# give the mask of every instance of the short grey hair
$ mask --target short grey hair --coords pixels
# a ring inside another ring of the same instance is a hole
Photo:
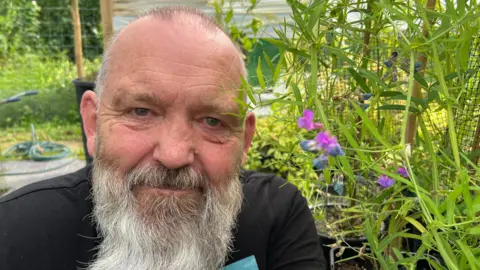
[[[200,10],[186,6],[166,6],[164,7],[157,7],[142,13],[129,23],[130,24],[141,18],[148,17],[152,17],[167,21],[176,20],[193,22],[207,30],[212,32],[219,31],[223,32],[226,36],[230,35],[210,17]],[[118,36],[122,31],[122,30],[112,36],[112,37],[104,53],[100,69],[97,75],[94,92],[95,91],[99,100],[101,98],[108,75],[109,63],[109,59],[112,45],[116,42]],[[243,59],[241,50],[237,44],[229,37],[232,42],[237,49],[239,58],[241,64],[242,74],[247,81],[248,75],[247,69]]]

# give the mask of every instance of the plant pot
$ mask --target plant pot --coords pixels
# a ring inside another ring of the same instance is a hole
[[[77,78],[78,79],[76,79],[72,81],[75,86],[77,100],[77,104],[79,109],[79,115],[80,113],[80,104],[84,93],[89,90],[94,90],[95,88],[95,84],[93,80],[89,80]],[[83,125],[83,121],[80,122],[82,133],[82,137],[85,155],[85,157],[87,164],[91,164],[93,162],[93,158],[89,155],[87,147],[87,141]]]
[[[323,252],[328,260],[328,257],[332,248],[332,245],[336,244],[338,238],[334,237],[330,234],[328,234],[328,230],[323,225],[332,223],[323,221],[325,222],[316,221],[317,229],[319,240],[323,250]],[[340,245],[351,247],[360,248],[364,246],[364,244],[368,242],[366,237],[362,234],[361,236],[355,237],[341,237],[342,244]],[[330,201],[325,204],[321,205],[317,205],[312,208],[324,207],[331,208],[335,207],[339,207],[339,209],[348,207],[348,200],[340,198],[336,201]],[[383,233],[386,227],[385,223],[382,223],[379,234]],[[354,226],[360,226],[358,223]],[[337,231],[342,231],[341,229]]]
[[[355,249],[348,247],[343,247],[343,252],[341,247],[337,247],[330,250],[329,255],[329,269],[332,270],[371,270],[375,269],[374,263],[369,260],[365,258],[358,257],[359,251]],[[341,252],[341,256],[337,256],[339,252]],[[369,249],[365,249],[366,252],[369,252]]]
[[[330,250],[329,255],[329,269],[334,270],[355,270],[359,269],[366,270],[375,269],[375,263],[365,257],[359,256],[359,248],[343,247],[343,252],[341,247],[337,247]],[[429,260],[433,261],[440,266],[444,265],[443,264],[440,259],[432,255],[428,254],[423,254],[430,260],[424,259],[418,260],[415,269],[418,270],[427,270],[436,269],[430,264]],[[403,257],[411,257],[416,255],[415,253],[402,251]],[[362,254],[368,254],[371,252],[369,248],[365,248]],[[398,267],[398,270],[407,270],[407,268],[402,265]],[[339,252],[341,256],[337,256]],[[345,261],[338,263],[343,260]]]
[[[427,259],[422,259],[417,261],[416,270],[428,270],[435,269],[430,263]],[[439,258],[430,254],[424,254],[425,257],[427,257],[432,261],[433,261],[439,265],[443,265],[443,264]],[[409,257],[414,256],[417,254],[413,252],[402,252],[402,255],[405,257]],[[403,266],[399,266],[398,270],[407,270],[407,268]]]

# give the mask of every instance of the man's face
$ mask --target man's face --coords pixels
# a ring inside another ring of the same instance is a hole
[[[107,239],[100,261],[109,267],[115,266],[105,261],[115,262],[109,254],[125,245],[138,244],[138,252],[153,244],[164,258],[151,260],[151,264],[181,267],[165,260],[173,260],[179,250],[185,251],[185,242],[197,243],[197,252],[192,248],[192,253],[206,252],[203,257],[209,257],[205,243],[218,241],[224,253],[229,242],[228,236],[241,204],[241,188],[238,177],[238,169],[242,164],[254,133],[255,116],[238,117],[239,109],[235,100],[240,83],[241,68],[237,52],[226,36],[189,25],[179,25],[150,18],[143,18],[127,27],[112,46],[107,79],[104,85],[104,92],[98,103],[91,92],[83,97],[82,110],[90,151],[95,156],[93,180],[94,200],[96,204],[95,215]],[[116,256],[130,258],[141,256],[132,253],[132,249]],[[167,247],[175,247],[176,251],[170,253]],[[126,241],[117,241],[123,233]],[[138,231],[124,231],[127,226]],[[98,114],[93,113],[97,104]],[[167,240],[169,236],[176,239]],[[220,257],[226,254],[216,254]]]
[[[199,173],[208,175],[214,185],[223,185],[222,180],[240,165],[245,147],[243,119],[238,117],[239,110],[235,99],[238,93],[234,89],[239,87],[241,70],[237,53],[226,37],[220,33],[212,34],[197,29],[197,33],[185,33],[168,24],[160,24],[153,19],[146,19],[132,26],[121,35],[112,49],[109,71],[104,94],[101,98],[97,134],[101,138],[100,148],[95,152],[124,173],[137,166],[160,164],[170,169],[176,169],[189,166]],[[173,192],[168,190],[159,190],[139,189],[139,196],[149,196]]]

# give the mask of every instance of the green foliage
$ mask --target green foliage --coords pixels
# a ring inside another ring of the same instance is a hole
[[[309,203],[315,202],[319,193],[310,191],[316,186],[331,182],[336,175],[342,175],[350,206],[343,209],[344,215],[338,219],[338,223],[360,218],[364,220],[363,227],[372,258],[380,269],[396,269],[401,265],[414,269],[418,260],[427,259],[435,269],[480,269],[480,238],[478,227],[480,223],[479,169],[458,144],[455,113],[462,110],[456,103],[470,86],[479,82],[472,82],[468,56],[469,45],[480,26],[480,7],[473,1],[448,1],[436,4],[434,11],[422,1],[312,1],[308,4],[293,0],[288,2],[292,10],[293,23],[287,23],[276,30],[278,37],[267,40],[285,52],[282,81],[288,85],[289,93],[274,100],[281,113],[261,123],[271,127],[259,127],[260,141],[253,149],[261,153],[270,152],[278,164],[276,172],[290,179],[290,171],[303,172],[314,157],[298,150],[294,144],[311,137],[295,128],[295,120],[305,108],[312,109],[328,131],[336,135],[346,151],[346,156],[329,160],[329,165],[318,178],[315,174],[308,174],[294,182],[305,195],[310,194]],[[383,174],[395,179],[393,187],[366,193],[357,193],[359,181],[353,176],[362,176],[374,186],[377,177]],[[406,129],[413,127],[409,117],[416,116],[418,128],[414,145],[407,143]],[[257,169],[270,165],[252,151],[253,161],[248,165]],[[401,251],[409,248],[410,243],[416,243],[418,248],[412,256],[402,255]],[[430,121],[439,115],[444,116],[440,129],[433,129]],[[410,177],[404,179],[395,172],[400,165],[407,168]],[[399,53],[389,69],[385,63],[393,52]],[[416,71],[415,62],[426,60],[427,65]],[[327,202],[331,194],[321,193],[320,202]],[[431,260],[430,253],[442,258],[441,264]],[[368,102],[361,99],[362,93],[372,93]],[[355,20],[347,19],[352,12],[358,15]],[[381,233],[381,226],[387,224],[386,233]],[[362,103],[370,105],[369,109],[361,108]],[[414,90],[421,86],[421,96]],[[326,215],[317,215],[317,219],[325,219]],[[304,158],[298,163],[292,162],[299,158]],[[267,105],[257,101],[256,106]]]
[[[40,15],[40,8],[35,1],[23,0],[0,0],[0,61],[10,56],[15,53],[20,54],[32,52],[40,40],[39,30],[40,32],[40,23],[39,19]]]
[[[74,40],[72,18],[69,0],[44,0],[40,1],[22,0],[0,0],[0,63],[4,59],[19,55],[23,55],[27,53],[43,54],[52,57],[65,53],[70,60],[74,61]],[[82,30],[83,54],[87,59],[93,60],[101,55],[103,47],[102,38],[100,9],[99,5],[100,1],[94,0],[79,1]]]
[[[80,119],[77,103],[75,89],[72,81],[76,76],[76,72],[75,65],[61,55],[54,58],[46,58],[31,54],[23,56],[18,56],[7,60],[0,68],[0,90],[0,99],[6,98],[20,92],[30,90],[39,90],[38,95],[25,97],[19,102],[10,103],[0,106],[0,127],[12,126],[21,123],[27,124],[31,122],[38,123],[48,122],[52,121],[58,123],[58,122],[79,123]],[[100,59],[90,61],[85,61],[85,70],[87,74],[97,70],[100,64]]]
[[[40,12],[38,18],[42,25],[37,34],[41,37],[42,46],[44,51],[50,53],[53,57],[59,53],[65,52],[68,58],[72,61],[74,60],[74,39],[72,17],[70,7],[70,0],[43,0],[37,2],[40,8]],[[79,2],[82,31],[83,56],[88,59],[92,60],[100,56],[103,50],[103,38],[101,28],[100,1],[96,0],[83,0]]]

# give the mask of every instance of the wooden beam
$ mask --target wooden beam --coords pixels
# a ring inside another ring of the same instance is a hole
[[[417,119],[416,114],[408,114],[408,116],[406,128],[406,132],[405,136],[406,144],[410,144],[413,148],[415,141],[415,137],[417,129]],[[422,91],[421,93],[422,86],[415,79],[414,86],[412,94],[412,97],[418,98],[422,98]],[[425,55],[421,55],[417,58],[421,63],[419,74],[422,78],[424,75],[424,71],[426,68],[427,62],[427,58]],[[429,34],[428,30],[428,26],[434,22],[430,21],[431,22],[423,22],[423,35],[428,38]],[[426,7],[431,10],[434,10],[436,5],[436,0],[427,0]],[[410,74],[410,76],[414,76],[414,74]]]
[[[101,12],[103,35],[104,51],[106,50],[113,35],[113,0],[100,0]]]
[[[71,5],[70,5],[72,17],[72,21],[74,29],[74,41],[75,61],[77,70],[77,74],[78,78],[84,78],[83,52],[82,48],[82,44],[81,25],[79,8],[78,4],[78,0],[71,0]]]

